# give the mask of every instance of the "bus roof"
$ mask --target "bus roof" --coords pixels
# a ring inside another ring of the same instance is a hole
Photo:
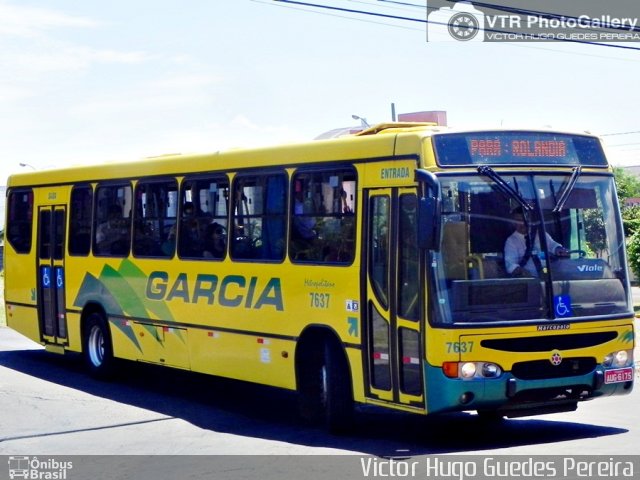
[[[313,162],[352,161],[389,158],[398,155],[420,155],[424,140],[436,134],[484,132],[490,129],[456,129],[425,122],[391,122],[376,125],[354,134],[336,138],[289,144],[252,148],[241,148],[207,153],[185,154],[174,153],[148,157],[136,160],[107,162],[93,165],[74,166],[15,174],[10,176],[7,182],[8,187],[56,184],[137,178],[143,176],[177,175],[211,171],[240,170],[247,168],[267,168],[276,166],[295,166]],[[549,129],[519,129],[493,128],[490,131],[516,131],[568,133],[591,136],[589,132],[562,132]]]

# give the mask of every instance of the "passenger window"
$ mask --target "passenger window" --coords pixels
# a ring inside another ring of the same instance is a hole
[[[129,184],[98,186],[96,193],[94,235],[94,254],[122,257],[129,256],[130,244],[132,197],[132,190]]]
[[[17,253],[25,254],[30,252],[32,243],[33,207],[34,200],[33,191],[29,190],[12,190],[8,197],[8,202],[7,229],[6,237],[9,243]]]
[[[287,181],[285,173],[245,176],[238,176],[234,182],[233,229],[231,254],[233,259],[283,260],[285,249]]]
[[[175,252],[175,230],[178,200],[178,188],[176,179],[167,180],[141,181],[136,185],[135,196],[134,231],[133,255],[140,257],[163,257],[168,258],[173,256]]]
[[[69,254],[84,256],[89,255],[91,242],[91,222],[93,202],[93,191],[89,184],[84,186],[78,186],[74,187],[71,193],[70,218]]]
[[[355,247],[355,221],[356,173],[351,169],[334,170],[328,171],[299,172],[294,175],[291,208],[291,223],[289,243],[290,258],[295,262],[308,262],[334,264],[347,264],[353,262]]]
[[[210,176],[185,179],[182,186],[178,248],[180,256],[184,258],[219,259],[225,258],[228,232],[229,181],[225,175]]]

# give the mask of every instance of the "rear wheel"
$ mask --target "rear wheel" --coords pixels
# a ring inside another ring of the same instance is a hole
[[[84,332],[83,353],[86,365],[91,375],[97,378],[106,378],[112,375],[114,371],[114,361],[113,352],[110,335],[106,321],[102,315],[98,313],[93,313],[88,316],[85,325]]]

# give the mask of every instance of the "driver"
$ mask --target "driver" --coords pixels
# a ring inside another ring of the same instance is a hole
[[[535,255],[530,252],[533,250],[540,250],[539,238],[536,234],[534,245],[527,253],[527,229],[524,219],[522,208],[518,207],[512,213],[512,219],[515,224],[515,230],[507,239],[504,246],[504,251],[505,267],[509,275],[514,276],[537,277],[537,270],[534,260]],[[550,252],[559,257],[568,257],[569,253],[561,244],[557,242],[547,233],[546,238],[547,246]]]

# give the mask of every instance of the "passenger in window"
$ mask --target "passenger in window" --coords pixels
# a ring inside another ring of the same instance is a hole
[[[521,207],[517,207],[512,213],[511,218],[515,225],[515,231],[507,238],[504,248],[504,252],[505,266],[508,274],[515,277],[537,277],[540,266],[540,260],[536,252],[540,250],[540,243],[538,232],[534,230],[528,231],[524,219],[524,215]],[[569,253],[561,244],[557,242],[547,233],[546,238],[547,247],[555,256],[562,257],[568,257]],[[531,241],[532,237],[536,237],[532,246]]]
[[[98,226],[96,232],[96,244],[100,253],[121,253],[122,247],[120,243],[127,240],[128,232],[126,223],[122,216],[122,208],[118,205],[113,204],[108,209],[108,213],[107,220]],[[119,252],[114,252],[115,247]]]
[[[349,206],[347,202],[347,193],[346,191],[342,189],[341,191],[342,209],[342,213],[346,214],[350,214],[354,212],[352,210]]]
[[[198,221],[195,215],[193,204],[190,202],[186,202],[183,206],[183,215],[180,230],[180,242],[179,240],[180,255],[188,257],[198,257],[202,256],[202,239],[200,234]]]
[[[317,234],[315,229],[316,225],[316,221],[314,217],[309,215],[311,212],[309,207],[305,205],[304,196],[302,191],[296,192],[294,208],[294,215],[293,219],[294,233],[295,238],[310,243],[316,238]]]
[[[216,259],[224,258],[226,249],[226,241],[224,229],[220,224],[215,222],[208,225],[206,229],[205,235],[203,256],[206,258],[218,258]]]
[[[176,224],[173,224],[171,227],[166,240],[162,243],[161,247],[162,253],[166,256],[170,257],[174,255],[176,244]]]

